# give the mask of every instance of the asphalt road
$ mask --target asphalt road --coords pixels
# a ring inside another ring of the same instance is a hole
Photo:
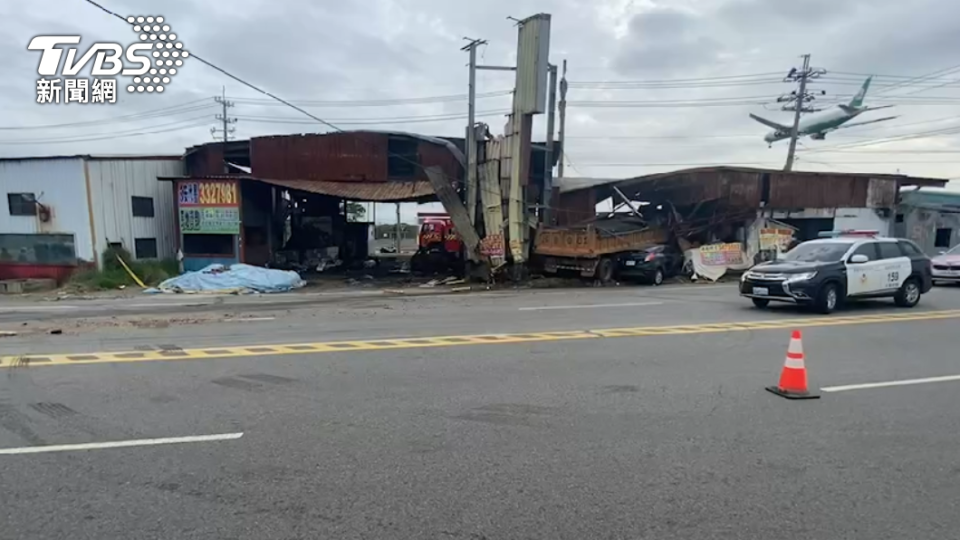
[[[830,318],[787,309],[755,311],[728,286],[500,293],[415,299],[370,297],[276,311],[275,318],[110,333],[3,339],[1,355],[138,350],[172,341],[182,349],[480,334],[581,331],[586,337],[485,344],[470,341],[389,349],[135,361],[3,368],[0,372],[0,539],[226,538],[249,539],[379,538],[390,539],[884,538],[944,539],[960,531],[960,438],[959,377],[885,387],[844,386],[960,375],[956,336],[960,311],[960,288],[937,288],[914,310],[897,309],[889,302],[869,303]],[[816,401],[790,402],[762,390],[777,380],[793,325],[802,329],[812,390],[835,389]],[[680,329],[667,334],[633,336],[604,329],[669,326]],[[166,438],[208,436],[216,440],[171,441]]]

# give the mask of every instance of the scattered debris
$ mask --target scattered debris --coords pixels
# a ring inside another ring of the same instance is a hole
[[[270,269],[243,264],[235,264],[228,267],[218,264],[212,264],[199,271],[186,273],[180,276],[166,280],[155,289],[147,289],[147,293],[229,293],[233,294],[254,292],[265,293],[285,292],[305,286],[306,282],[296,272]]]
[[[63,334],[63,330],[59,328],[55,328],[57,329],[53,329],[49,330],[49,334],[54,335],[59,335]]]
[[[9,331],[0,331],[0,338],[5,337],[14,337],[18,335],[18,333],[17,332]]]

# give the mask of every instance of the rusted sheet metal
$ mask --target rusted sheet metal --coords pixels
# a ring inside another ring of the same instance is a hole
[[[385,134],[365,132],[289,135],[251,138],[251,172],[254,177],[290,180],[363,181],[387,181],[387,138]]]
[[[434,190],[430,183],[421,181],[405,182],[336,182],[313,180],[286,180],[250,178],[252,180],[296,190],[342,198],[347,200],[389,202],[395,202],[420,200],[434,197]]]
[[[420,141],[418,151],[421,165],[415,178],[418,180],[430,181],[424,170],[430,167],[439,167],[441,172],[449,179],[459,184],[465,177],[465,172],[457,158],[448,148],[425,141]]]
[[[602,234],[594,223],[583,227],[569,228],[556,228],[544,227],[537,232],[534,251],[539,255],[579,258],[595,258],[619,252],[635,250],[653,244],[666,242],[668,237],[667,231],[659,228],[649,228],[609,235]]]
[[[898,192],[899,190],[897,180],[874,178],[869,180],[866,205],[869,208],[891,208],[896,206]]]
[[[315,180],[341,182],[429,181],[424,169],[428,167],[439,167],[443,174],[458,183],[464,174],[459,159],[448,146],[409,135],[374,132],[345,132],[341,133],[272,136],[251,139],[251,173],[254,177],[290,180]],[[391,150],[392,144],[401,143]]]
[[[188,175],[219,175],[225,173],[224,154],[223,143],[211,143],[196,147],[187,151],[185,158],[185,173]]]
[[[806,177],[780,172],[770,174],[770,198],[766,207],[779,209],[786,208],[820,208],[865,207],[867,202],[867,193],[871,177],[838,174],[824,174],[817,177]]]
[[[471,261],[480,262],[480,238],[474,226],[470,221],[469,216],[462,202],[451,181],[443,175],[439,167],[425,169],[434,191],[442,203],[447,213],[451,218],[465,245],[468,257]]]

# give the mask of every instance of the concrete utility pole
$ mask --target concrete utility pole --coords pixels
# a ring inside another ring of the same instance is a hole
[[[399,255],[401,251],[402,235],[401,210],[399,201],[396,205],[395,245],[397,255]]]
[[[803,59],[803,65],[801,71],[793,67],[783,81],[787,82],[799,82],[799,88],[797,92],[789,96],[782,96],[777,101],[792,103],[784,106],[782,110],[795,112],[788,153],[784,171],[791,171],[794,163],[796,147],[799,136],[799,127],[801,112],[813,112],[817,110],[806,104],[816,99],[811,95],[807,94],[807,82],[818,77],[827,71],[820,69],[810,69],[810,54],[804,54]]]
[[[228,117],[227,109],[235,106],[234,103],[226,100],[225,91],[225,87],[222,87],[222,96],[215,97],[214,100],[222,106],[222,113],[216,115],[216,119],[222,122],[222,129],[211,128],[211,133],[216,140],[218,131],[222,132],[222,142],[228,142],[231,134],[235,132],[235,128],[230,128],[230,124],[236,123],[238,119]]]
[[[467,51],[469,55],[468,112],[468,124],[465,138],[467,170],[466,181],[468,213],[471,223],[476,223],[476,212],[478,196],[478,172],[477,145],[475,124],[476,100],[476,79],[477,63],[476,52],[478,47],[488,42],[478,39],[473,39],[460,51]]]
[[[559,122],[558,139],[560,146],[560,154],[558,164],[558,178],[563,178],[564,174],[565,135],[566,103],[566,97],[568,85],[566,80],[567,62],[565,59],[562,65],[563,66],[562,75],[560,82]]]
[[[542,197],[542,208],[541,221],[548,225],[552,224],[552,204],[553,182],[553,155],[555,119],[557,104],[557,66],[550,64],[548,75],[548,105],[546,145],[544,169],[544,181]]]

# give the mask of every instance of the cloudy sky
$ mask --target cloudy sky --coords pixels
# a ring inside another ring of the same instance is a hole
[[[469,3],[434,0],[367,0],[362,2],[290,0],[102,0],[105,6],[125,15],[163,15],[189,51],[258,86],[293,101],[345,129],[396,129],[434,135],[461,135],[465,121],[467,72],[463,36],[488,40],[481,52],[481,64],[510,65],[515,61],[516,30],[510,20],[545,11],[553,16],[551,62],[569,62],[567,176],[624,177],[703,164],[744,164],[781,168],[786,154],[785,142],[768,149],[762,138],[767,129],[747,118],[750,111],[786,123],[790,114],[777,111],[776,96],[792,89],[781,80],[803,53],[813,54],[813,65],[828,71],[814,88],[826,92],[817,103],[847,102],[867,74],[877,75],[866,103],[897,107],[869,114],[875,117],[899,115],[894,121],[836,132],[823,141],[803,140],[797,169],[902,173],[960,179],[960,58],[960,33],[955,31],[960,4],[946,0],[661,0],[491,0]],[[277,104],[195,60],[188,60],[162,95],[121,93],[117,105],[36,104],[38,53],[25,48],[36,34],[81,34],[85,45],[97,41],[133,42],[136,38],[130,27],[81,0],[47,0],[42,3],[5,1],[0,6],[0,69],[0,156],[100,153],[181,153],[184,147],[210,140],[219,106],[211,99],[222,90],[237,104],[230,111],[238,137],[328,130],[293,110]],[[480,72],[479,118],[500,132],[513,80],[508,72]]]

